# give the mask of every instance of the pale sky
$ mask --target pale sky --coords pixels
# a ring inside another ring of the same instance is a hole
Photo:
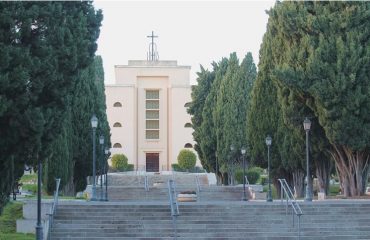
[[[183,1],[176,0],[170,1],[140,1],[95,1],[94,4],[97,9],[102,9],[104,17],[98,42],[98,49],[97,54],[102,56],[105,74],[105,82],[109,84],[114,83],[114,65],[127,65],[128,60],[146,60],[150,39],[146,37],[153,32],[160,37],[155,39],[160,60],[177,60],[179,65],[191,65],[191,83],[196,84],[196,74],[200,69],[200,64],[210,69],[213,61],[220,61],[222,57],[228,57],[230,53],[236,52],[241,61],[247,52],[251,52],[257,65],[259,58],[259,50],[263,35],[265,33],[268,17],[265,11],[271,8],[275,1]]]

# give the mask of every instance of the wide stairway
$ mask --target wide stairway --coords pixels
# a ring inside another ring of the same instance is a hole
[[[255,201],[243,202],[227,201],[207,203],[201,202],[180,204],[179,209],[180,214],[174,222],[172,218],[169,205],[165,203],[133,202],[83,202],[79,203],[67,202],[59,204],[52,231],[51,239],[133,239],[186,239],[190,240],[205,239],[243,239],[248,240],[277,239],[281,240],[298,239],[297,224],[293,227],[291,209],[286,213],[285,206],[278,201],[271,203]],[[302,202],[301,207],[304,214],[301,218],[301,230],[300,239],[331,240],[344,239],[348,240],[357,239],[370,239],[370,202],[366,201],[327,201],[308,203]]]
[[[108,182],[109,183],[108,194],[110,201],[136,201],[140,198],[140,201],[159,201],[163,202],[168,200],[168,193],[167,184],[168,180],[173,179],[176,183],[176,190],[178,193],[182,191],[193,191],[197,192],[198,202],[207,202],[216,200],[218,201],[222,200],[229,201],[240,201],[242,198],[242,194],[243,190],[241,186],[227,186],[223,187],[219,186],[209,186],[208,182],[207,175],[203,174],[193,174],[179,173],[181,174],[167,175],[147,175],[148,185],[148,189],[144,189],[145,175],[127,175],[123,176],[118,174],[109,175]],[[256,199],[265,199],[266,194],[264,193],[255,192]],[[97,191],[97,196],[100,196],[100,189],[98,186]]]

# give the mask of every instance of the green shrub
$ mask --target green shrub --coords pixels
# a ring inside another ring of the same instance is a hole
[[[243,182],[243,169],[237,169],[235,172],[235,180],[238,182],[236,183],[242,184]]]
[[[178,164],[179,165],[181,169],[188,170],[190,170],[194,168],[196,163],[196,155],[191,151],[186,149],[182,149],[184,150],[181,150],[177,158]]]
[[[251,169],[247,171],[247,177],[250,184],[255,184],[258,180],[260,178],[260,174],[258,170],[252,169]]]
[[[182,167],[179,166],[179,164],[175,163],[170,166],[172,166],[172,170],[175,171],[181,172],[184,170],[180,168]]]
[[[259,172],[261,176],[263,174],[264,170],[263,168],[259,167],[252,167],[250,168],[249,169],[249,170],[253,170]]]
[[[205,173],[205,171],[202,167],[196,166],[194,168],[189,171],[192,173]]]
[[[16,219],[22,218],[22,203],[17,202],[13,203],[14,202],[9,202],[4,208],[3,212],[0,218],[0,232],[3,233],[15,233],[16,231]]]
[[[112,157],[112,168],[115,169],[119,171],[128,171],[129,166],[127,157],[123,154],[114,154]]]
[[[256,183],[260,177],[260,174],[258,170],[252,168],[248,170],[247,169],[246,174],[250,185],[251,184],[256,184]],[[235,179],[239,184],[243,183],[243,169],[237,169],[235,172]]]
[[[127,171],[134,171],[134,164],[127,164]]]
[[[340,185],[338,184],[331,184],[329,187],[329,195],[330,195],[334,196],[339,194],[340,190]]]
[[[268,177],[266,176],[261,176],[259,180],[260,184],[263,185],[268,184]]]

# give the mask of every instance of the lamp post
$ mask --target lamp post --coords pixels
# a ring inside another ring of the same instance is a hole
[[[272,138],[268,135],[265,140],[266,142],[266,143],[268,150],[268,187],[267,202],[270,202],[274,201],[272,199],[271,187],[270,170],[270,147],[272,143]]]
[[[216,171],[215,169],[216,175],[215,173],[216,177],[216,184],[218,187],[218,165],[217,152],[215,152],[215,157]]]
[[[93,134],[93,140],[92,138],[93,144],[93,179],[92,196],[91,201],[95,201],[97,200],[96,197],[96,154],[95,147],[96,149],[95,139],[96,129],[98,125],[98,119],[95,114],[94,114],[91,119],[91,123]]]
[[[232,186],[234,184],[233,177],[233,155],[234,149],[235,149],[233,144],[231,144],[230,149],[231,150],[230,157],[230,162],[229,166],[230,172],[230,181],[229,181]]]
[[[312,197],[311,180],[309,166],[309,133],[311,126],[311,121],[306,117],[303,123],[304,129],[306,133],[306,171],[307,171],[306,175],[307,183],[306,188],[306,192],[305,201],[312,201]]]
[[[104,137],[105,136],[101,135],[99,137],[99,142],[101,146],[101,152],[102,152],[100,165],[100,174],[101,172],[100,179],[100,186],[101,192],[100,197],[100,201],[103,201],[103,171],[104,155]]]
[[[245,173],[246,168],[245,157],[246,152],[246,148],[244,147],[242,147],[241,152],[243,160],[243,196],[242,201],[248,201],[248,198],[246,196],[246,187],[245,189],[246,181],[245,177],[246,175],[246,171]]]
[[[109,150],[109,149],[107,146],[105,149],[106,161],[104,162],[105,170],[105,189],[106,187],[105,194],[105,199],[103,200],[108,201],[108,188],[107,190],[108,184],[108,177],[107,172],[108,174],[107,164],[109,163],[105,162],[108,160]]]
[[[39,240],[43,240],[43,228],[41,222],[41,184],[42,170],[42,166],[40,158],[37,153],[38,163],[38,167],[37,172],[38,170],[37,189],[38,189],[37,194],[37,223],[35,228],[36,232],[36,239]]]

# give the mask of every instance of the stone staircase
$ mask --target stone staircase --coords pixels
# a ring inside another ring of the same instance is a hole
[[[132,187],[110,186],[108,188],[108,195],[109,201],[139,201],[168,201],[168,191],[167,184],[163,184],[162,186],[150,187],[148,191],[145,190],[144,187]],[[201,190],[197,195],[198,202],[221,201],[240,201],[242,198],[243,188],[239,186],[201,186]],[[196,185],[176,185],[176,192],[179,193],[182,191],[193,191],[197,192],[197,188]],[[261,200],[266,199],[266,193],[262,193],[256,192],[255,194],[257,199]],[[101,196],[100,193],[100,188],[97,188],[97,197]],[[252,196],[249,195],[250,200]]]
[[[90,239],[95,240],[112,239],[175,239],[188,240],[213,239],[217,240],[228,239],[260,240],[264,239],[281,240],[298,239],[297,232],[297,225],[293,228],[291,210],[286,216],[285,207],[278,201],[271,203],[254,201],[246,202],[231,202],[221,201],[208,203],[184,203],[179,206],[180,214],[176,221],[176,234],[175,232],[169,206],[164,203],[144,203],[140,202],[132,203],[93,202],[85,203],[62,203],[58,208],[53,227],[51,237],[56,240],[65,239]],[[301,207],[304,213],[301,219],[301,234],[300,239],[331,240],[344,239],[348,240],[357,239],[370,239],[370,201],[332,201],[328,201],[309,203],[302,202]]]
[[[198,176],[200,185],[208,185],[208,179],[206,174],[179,173],[176,174],[147,174],[149,185],[150,187],[157,186],[163,184],[167,184],[168,180],[172,179],[179,183],[183,185],[196,185],[196,176]],[[133,187],[144,186],[145,173],[133,174],[127,174],[113,173],[108,175],[108,182],[110,186],[120,186]]]
[[[155,174],[147,175],[149,183],[149,191],[144,190],[144,175],[129,175],[115,174],[109,175],[108,182],[109,183],[108,194],[110,201],[136,201],[140,198],[140,201],[168,201],[168,196],[167,181],[173,179],[176,183],[176,192],[178,193],[182,191],[194,191],[198,192],[198,201],[206,202],[215,200],[220,201],[224,200],[227,201],[241,201],[243,190],[241,186],[209,186],[208,183],[207,175],[203,174],[195,174],[179,173],[181,174],[167,175]],[[266,199],[266,193],[260,193],[256,192],[256,199]],[[198,176],[200,187],[200,192],[197,191],[196,176]],[[97,196],[100,196],[100,189],[98,186],[97,191]]]

